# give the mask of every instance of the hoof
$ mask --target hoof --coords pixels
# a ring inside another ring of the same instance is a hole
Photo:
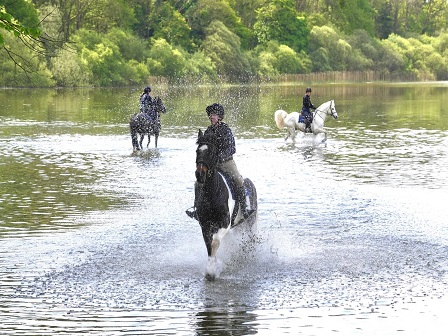
[[[212,274],[206,274],[205,277],[206,280],[211,281],[215,281],[216,279],[216,275]]]

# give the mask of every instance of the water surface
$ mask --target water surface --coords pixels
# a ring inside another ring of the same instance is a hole
[[[448,85],[444,83],[425,84],[382,84],[313,86],[313,104],[335,99],[339,120],[326,120],[328,139],[325,144],[316,143],[311,136],[299,136],[294,144],[283,140],[284,132],[276,129],[272,116],[276,109],[298,110],[303,88],[295,85],[224,87],[154,87],[154,94],[164,98],[169,112],[162,116],[163,127],[158,149],[151,148],[141,154],[132,153],[127,120],[137,107],[138,89],[32,90],[0,90],[0,310],[2,334],[11,335],[268,335],[327,335],[340,332],[345,335],[442,335],[446,309],[448,236],[446,198],[448,186],[448,112],[446,108]],[[215,282],[204,281],[206,253],[198,224],[183,213],[193,202],[195,143],[197,130],[206,128],[205,105],[219,100],[226,108],[226,120],[235,132],[238,152],[235,158],[241,172],[255,182],[259,197],[258,238],[253,245],[241,245],[241,231],[229,235],[218,253],[224,270]]]

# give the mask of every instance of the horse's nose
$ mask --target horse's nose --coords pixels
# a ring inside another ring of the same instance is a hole
[[[206,165],[202,163],[197,163],[196,167],[196,171],[202,173],[207,173],[208,169]]]

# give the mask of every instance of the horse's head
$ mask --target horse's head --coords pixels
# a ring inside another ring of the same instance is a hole
[[[334,100],[330,100],[329,105],[329,109],[328,107],[327,114],[328,114],[334,117],[335,120],[336,118],[337,120],[338,116],[335,106]]]
[[[217,163],[218,157],[218,153],[216,143],[216,137],[212,134],[204,135],[200,129],[198,133],[196,156],[196,169],[195,174],[198,183],[204,183],[206,178],[215,168]]]
[[[160,114],[161,113],[166,113],[166,108],[164,104],[163,103],[162,99],[160,97],[156,96],[153,100],[153,107],[156,112]]]

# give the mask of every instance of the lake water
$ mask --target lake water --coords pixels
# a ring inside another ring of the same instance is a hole
[[[137,110],[139,89],[0,90],[0,334],[5,335],[315,335],[446,335],[448,300],[448,206],[448,83],[422,83],[335,85],[314,85],[312,99],[315,106],[334,98],[339,120],[326,119],[327,141],[321,145],[311,136],[299,135],[295,143],[283,141],[284,131],[276,129],[272,114],[279,107],[289,112],[299,110],[305,86],[290,84],[277,85],[154,87],[152,93],[163,98],[169,111],[162,118],[162,130],[158,150],[151,147],[142,153],[133,153],[128,128],[128,117]],[[193,204],[196,132],[209,126],[204,107],[217,101],[226,107],[226,120],[234,131],[237,145],[236,162],[241,172],[255,183],[259,195],[258,232],[255,246],[242,246],[239,232],[228,234],[218,253],[223,268],[220,277],[212,282],[204,279],[207,255],[198,223],[183,213]]]

